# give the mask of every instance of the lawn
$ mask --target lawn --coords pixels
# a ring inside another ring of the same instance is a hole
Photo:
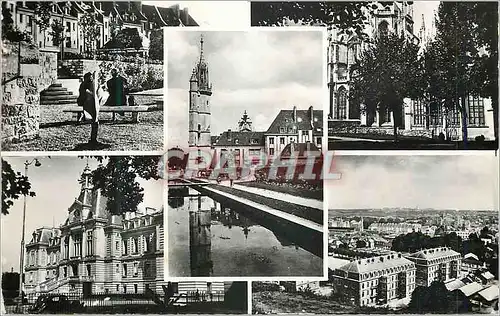
[[[295,204],[288,202],[266,197],[252,193],[230,187],[219,185],[210,186],[217,190],[221,191],[238,196],[239,197],[247,199],[256,203],[262,204],[267,206],[290,214],[295,215],[322,225],[323,225],[323,212],[317,209]]]
[[[98,135],[98,141],[104,145],[97,147],[90,147],[86,144],[90,138],[91,124],[76,124],[72,114],[62,112],[65,106],[47,105],[41,105],[40,116],[40,126],[39,137],[29,141],[4,145],[2,150],[13,151],[60,151],[83,150],[98,150],[121,151],[129,150],[146,151],[163,151],[163,110],[140,113],[138,123],[131,122],[131,114],[127,113],[123,116],[116,114],[116,120],[112,121],[112,113],[103,113],[99,114],[100,123]]]
[[[312,190],[314,189],[306,189],[299,187],[295,187],[291,185],[286,184],[282,185],[272,184],[269,183],[252,181],[253,182],[238,182],[239,186],[240,185],[252,187],[274,191],[300,197],[318,200],[323,201],[323,188]]]

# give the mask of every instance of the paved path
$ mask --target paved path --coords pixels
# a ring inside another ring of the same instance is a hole
[[[270,214],[276,216],[294,223],[296,223],[313,230],[323,233],[323,226],[313,222],[300,217],[277,210],[272,208],[265,205],[260,204],[247,199],[241,198],[235,195],[214,189],[208,186],[207,185],[204,189],[231,199]]]
[[[299,205],[303,206],[317,209],[322,211],[324,210],[323,201],[312,199],[300,197],[280,192],[274,191],[258,188],[241,185],[237,184],[239,181],[234,181],[233,188],[241,190],[259,195],[266,197]],[[230,181],[222,181],[219,185],[230,187]],[[216,181],[210,181],[210,183],[216,183]],[[248,182],[246,180],[242,182]]]

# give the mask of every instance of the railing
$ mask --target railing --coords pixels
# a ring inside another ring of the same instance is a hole
[[[20,306],[14,303],[6,303],[6,308],[9,313],[55,313],[59,314],[72,313],[157,313],[171,309],[186,307],[202,311],[211,306],[215,307],[223,304],[225,293],[223,291],[210,293],[204,292],[191,292],[179,294],[175,294],[169,299],[163,295],[157,295],[153,293],[139,293],[135,294],[121,293],[100,293],[84,294],[80,292],[43,294],[37,293],[30,293],[24,296],[23,305]]]

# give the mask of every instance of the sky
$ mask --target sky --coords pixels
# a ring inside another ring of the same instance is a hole
[[[250,6],[248,1],[143,1],[143,4],[155,5],[160,6],[167,7],[179,4],[180,8],[187,8],[189,13],[198,24],[202,27],[211,27],[215,28],[230,27],[245,27],[250,25]]]
[[[455,155],[389,156],[385,155],[365,156],[335,156],[333,165],[336,171],[341,173],[341,180],[329,180],[325,182],[325,193],[328,197],[329,209],[344,209],[398,207],[447,209],[471,209],[498,210],[498,198],[499,186],[497,178],[498,174],[498,156],[481,154],[483,155]]]
[[[26,227],[25,242],[29,241],[31,234],[35,229],[44,226],[58,226],[65,221],[68,209],[79,194],[81,186],[78,182],[87,160],[76,157],[38,157],[42,165],[36,168],[33,163],[28,170],[28,176],[32,186],[32,190],[36,192],[36,197],[28,197],[26,212]],[[9,215],[1,215],[1,257],[2,271],[10,271],[12,266],[15,271],[19,271],[19,260],[22,225],[23,197],[14,201],[14,205],[9,210]],[[139,183],[144,187],[144,201],[138,206],[142,209],[146,206],[160,210],[163,204],[162,182],[153,180],[147,181],[139,179]],[[33,157],[2,157],[10,163],[15,171],[24,172],[24,161],[33,159]],[[89,167],[94,170],[98,165],[97,159],[88,159]]]
[[[246,110],[253,122],[255,131],[266,131],[281,109],[292,109],[294,105],[299,109],[308,109],[311,105],[316,109],[322,109],[326,94],[326,89],[323,85],[323,74],[326,70],[323,66],[324,49],[323,40],[323,32],[311,30],[297,31],[253,29],[246,32],[208,31],[202,33],[198,31],[179,31],[167,30],[168,72],[167,82],[168,86],[168,146],[187,147],[188,127],[189,80],[193,69],[199,58],[200,34],[204,35],[204,55],[209,67],[210,79],[213,85],[211,125],[212,135],[217,135],[229,129],[236,130],[238,121]]]

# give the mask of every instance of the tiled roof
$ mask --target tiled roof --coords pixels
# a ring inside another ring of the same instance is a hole
[[[311,106],[309,110],[295,110],[296,113],[296,117],[294,117],[294,110],[281,110],[272,123],[267,131],[267,134],[283,134],[282,128],[285,128],[286,132],[284,133],[290,133],[287,131],[296,130],[309,130],[313,129],[313,135],[323,135],[323,110],[313,110]],[[312,121],[311,118],[311,113],[312,115]]]
[[[264,146],[264,132],[254,132],[246,131],[242,132],[236,131],[224,131],[220,136],[214,146]]]
[[[490,302],[499,298],[499,289],[498,285],[493,285],[489,287],[477,293],[477,294],[483,298],[487,301]]]
[[[463,280],[458,279],[451,281],[445,283],[445,287],[446,287],[448,291],[452,291],[461,288],[467,284],[462,281]]]
[[[349,273],[367,273],[379,271],[385,271],[384,274],[389,273],[397,273],[392,269],[400,267],[403,267],[405,271],[411,268],[414,268],[415,266],[413,262],[403,257],[399,254],[390,254],[386,255],[363,259],[355,260],[337,269]]]
[[[159,27],[167,26],[167,24],[162,19],[158,10],[156,6],[148,5],[143,5],[142,7],[142,11],[143,13],[149,21],[154,23]]]
[[[459,253],[449,248],[445,247],[441,247],[439,248],[425,249],[417,252],[410,255],[409,258],[417,258],[429,260],[437,259],[442,257],[460,255]]]
[[[466,296],[468,297],[482,290],[483,288],[484,287],[480,284],[476,282],[474,282],[469,284],[468,284],[458,289],[460,291]]]

